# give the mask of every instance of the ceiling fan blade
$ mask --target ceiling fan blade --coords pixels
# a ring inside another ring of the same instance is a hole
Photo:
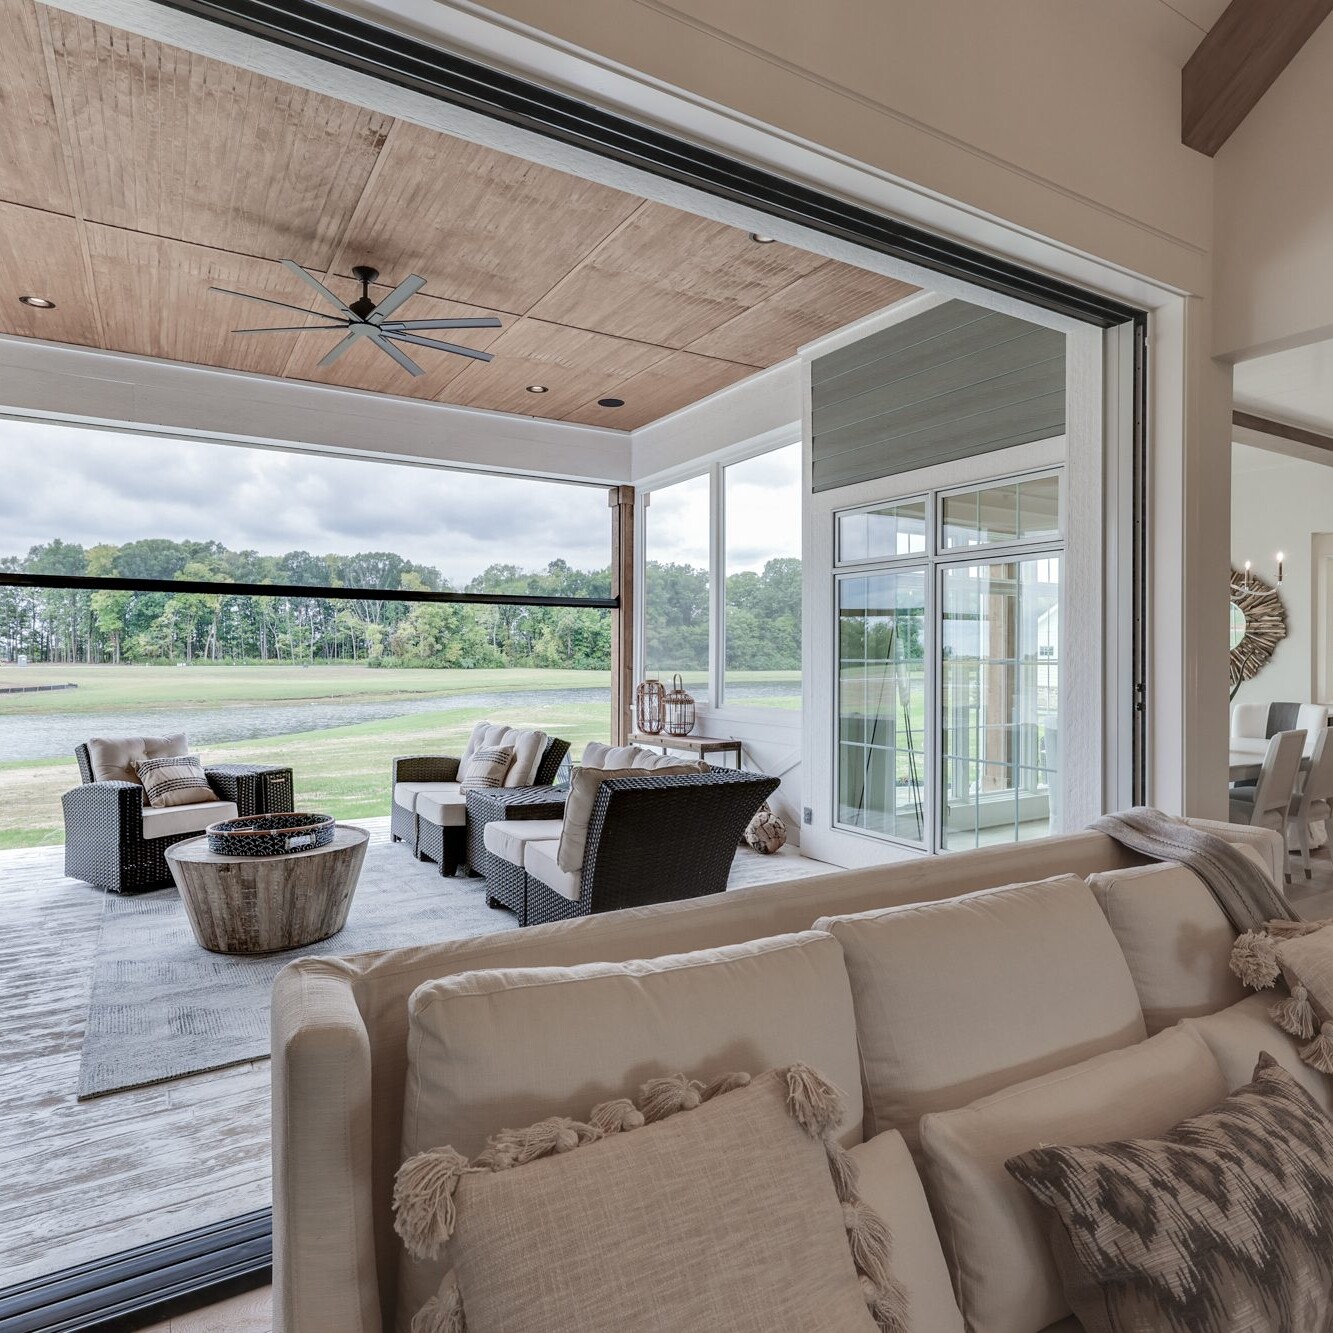
[[[417,275],[410,275],[384,298],[371,313],[370,317],[374,322],[379,323],[412,296],[422,289],[426,283],[426,279]]]
[[[399,348],[390,343],[386,337],[375,332],[369,335],[374,343],[384,351],[404,369],[414,376],[421,376],[426,372],[419,366]]]
[[[317,313],[306,308],[265,297],[223,288],[209,287],[209,291],[230,295],[251,301],[272,305],[307,315],[314,315],[318,317]]]
[[[460,345],[423,338],[407,332],[386,331],[381,338],[395,340],[415,345],[456,354],[486,362],[494,360],[491,353]]]
[[[327,368],[339,359],[362,335],[362,330],[358,328],[351,328],[347,333],[318,363],[319,368]]]
[[[294,261],[289,259],[285,259],[279,262],[290,272],[311,287],[350,319],[356,319],[355,314],[346,303],[321,282]]]
[[[476,317],[474,318],[434,319],[382,322],[380,327],[386,331],[403,331],[485,328],[502,328],[502,322],[497,317]]]
[[[251,328],[234,329],[230,332],[236,334],[244,334],[274,332],[298,332],[318,330],[346,330],[348,326],[345,322],[294,326],[275,326]]]

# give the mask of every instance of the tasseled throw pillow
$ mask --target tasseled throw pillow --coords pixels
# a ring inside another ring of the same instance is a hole
[[[200,759],[196,756],[183,755],[132,761],[135,771],[144,788],[149,806],[161,808],[217,801],[218,797],[210,787]]]
[[[460,765],[459,782],[461,792],[499,788],[504,785],[506,775],[515,759],[515,749],[509,746],[485,746],[477,749]]]
[[[1232,952],[1231,969],[1245,986],[1258,990],[1278,987],[1278,995],[1268,1011],[1276,1026],[1306,1044],[1299,1049],[1301,1060],[1323,1073],[1333,1075],[1333,924],[1322,920],[1313,922],[1272,920],[1260,931],[1247,931],[1238,937]]]
[[[1299,1084],[1267,1054],[1261,1055],[1252,1081],[1209,1111],[1182,1121],[1162,1137],[1081,1146],[1043,1146],[1006,1161],[1007,1170],[1052,1212],[1052,1249],[1070,1305],[1087,1333],[1241,1333],[1280,1333],[1333,1328],[1333,1123]]]
[[[444,1255],[451,1266],[436,1295],[412,1320],[412,1333],[612,1333],[648,1328],[725,1329],[730,1333],[809,1333],[813,1329],[905,1333],[903,1293],[893,1276],[888,1228],[858,1197],[856,1163],[832,1136],[844,1113],[840,1092],[803,1064],[759,1075],[731,1074],[706,1085],[681,1075],[649,1081],[636,1102],[619,1099],[594,1107],[586,1123],[558,1117],[494,1136],[471,1163],[447,1146],[420,1153],[402,1164],[394,1187],[395,1226],[411,1254],[421,1259]]]

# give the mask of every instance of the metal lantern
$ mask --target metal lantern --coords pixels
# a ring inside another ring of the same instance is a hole
[[[660,735],[665,723],[665,707],[666,691],[661,681],[654,678],[648,678],[639,683],[636,690],[636,728],[639,733],[647,735]]]
[[[665,729],[669,735],[682,737],[690,734],[694,727],[696,718],[695,699],[684,689],[682,676],[678,673],[673,676],[672,688],[665,693]]]

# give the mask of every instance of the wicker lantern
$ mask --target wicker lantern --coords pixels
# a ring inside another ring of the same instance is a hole
[[[694,728],[696,717],[695,700],[684,688],[681,675],[677,673],[673,678],[672,687],[665,695],[665,728],[668,734],[674,736],[685,736],[690,734]]]
[[[666,691],[661,681],[654,678],[648,678],[639,683],[636,690],[636,708],[635,712],[636,728],[639,733],[647,735],[660,735],[665,723],[665,705]]]

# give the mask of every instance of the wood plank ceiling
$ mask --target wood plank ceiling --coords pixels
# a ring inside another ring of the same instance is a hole
[[[0,120],[0,332],[276,376],[624,429],[643,425],[790,356],[801,344],[906,297],[913,287],[779,243],[757,244],[743,231],[24,0],[0,0]],[[317,309],[317,299],[276,262],[295,258],[347,300],[357,293],[350,269],[370,263],[384,275],[377,299],[412,271],[427,277],[427,287],[398,312],[409,319],[496,313],[503,328],[442,335],[495,354],[491,364],[421,350],[422,377],[414,380],[364,340],[327,370],[315,364],[338,335],[326,332],[236,336],[231,329],[300,323],[291,313],[208,293],[214,284]],[[55,310],[39,311],[18,304],[24,293],[55,300]],[[598,406],[604,396],[625,400],[618,410]]]

